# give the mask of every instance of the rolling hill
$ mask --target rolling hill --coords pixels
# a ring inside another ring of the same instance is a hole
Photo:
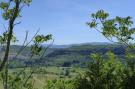
[[[78,66],[85,67],[87,62],[90,61],[90,54],[95,53],[99,53],[104,55],[105,56],[108,51],[112,51],[120,58],[124,58],[125,50],[126,47],[122,45],[119,45],[107,43],[99,43],[95,42],[93,43],[85,43],[81,44],[63,45],[54,45],[48,49],[44,56],[40,58],[40,56],[35,56],[31,59],[29,59],[31,54],[30,49],[30,47],[26,47],[16,58],[14,57],[22,46],[16,45],[12,45],[10,51],[10,65],[8,65],[12,68],[13,67],[21,67],[27,65],[27,66],[32,65],[49,66],[62,66],[66,67],[73,66]],[[4,51],[1,47],[0,54],[2,58],[3,52]],[[46,48],[46,46],[43,47]]]

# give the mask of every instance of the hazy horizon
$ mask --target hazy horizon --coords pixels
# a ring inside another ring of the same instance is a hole
[[[67,44],[57,44],[53,43],[52,46],[66,46],[75,45],[79,45],[92,44],[100,44],[98,45],[103,44],[114,44],[116,43],[108,42],[85,42],[81,43],[73,43],[69,44],[71,43]],[[41,45],[50,45],[51,43],[52,42],[48,42],[43,44]],[[22,46],[22,44],[14,43],[10,45],[15,45]]]

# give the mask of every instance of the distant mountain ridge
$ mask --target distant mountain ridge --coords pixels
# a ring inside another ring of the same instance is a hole
[[[89,45],[109,45],[113,43],[105,42],[90,42],[88,43],[82,43],[72,44],[68,44],[60,45],[54,44],[50,47],[53,48],[68,48],[74,46]],[[47,45],[48,44],[44,45],[42,45],[46,47]]]

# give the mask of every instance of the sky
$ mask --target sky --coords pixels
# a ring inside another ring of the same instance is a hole
[[[87,21],[88,23],[91,19],[90,17],[91,13],[95,12],[101,9],[102,9],[108,12],[108,14],[109,12],[111,17],[120,16],[124,17],[125,16],[129,16],[133,17],[134,22],[135,20],[135,15],[134,10],[135,12],[134,3],[135,5],[135,0],[33,0],[30,6],[29,7],[25,7],[22,12],[22,18],[19,19],[20,22],[21,20],[21,24],[17,25],[14,30],[17,35],[18,40],[20,45],[23,41],[25,37],[25,32],[28,31],[29,31],[29,39],[35,34],[38,29],[40,29],[39,35],[40,34],[45,34],[43,35],[51,34],[53,35],[54,43],[55,44],[61,45],[68,44],[76,44],[80,43],[97,42],[109,42],[108,40],[104,38],[101,34],[92,29],[89,28],[86,24]],[[3,24],[6,24],[6,22],[5,22],[0,19],[0,27],[3,28]]]

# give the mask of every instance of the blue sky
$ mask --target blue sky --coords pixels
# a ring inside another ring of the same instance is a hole
[[[21,44],[25,36],[25,31],[28,30],[29,32],[29,38],[31,38],[34,34],[40,27],[40,33],[43,34],[52,34],[54,39],[55,39],[55,44],[72,44],[76,43],[95,42],[108,42],[101,34],[93,30],[89,29],[89,28],[86,24],[86,22],[90,21],[90,14],[100,9],[104,9],[105,11],[109,12],[112,17],[117,16],[129,16],[134,17],[135,15],[134,10],[135,12],[135,10],[134,6],[135,2],[134,0],[33,0],[32,5],[31,3],[30,7],[25,7],[22,12],[22,16],[24,16],[20,19],[22,23],[15,28],[15,33],[17,33],[17,36],[20,41]],[[0,22],[0,26],[3,26],[1,25],[7,23],[5,22]],[[133,18],[134,22],[135,20],[134,21],[135,18]]]

